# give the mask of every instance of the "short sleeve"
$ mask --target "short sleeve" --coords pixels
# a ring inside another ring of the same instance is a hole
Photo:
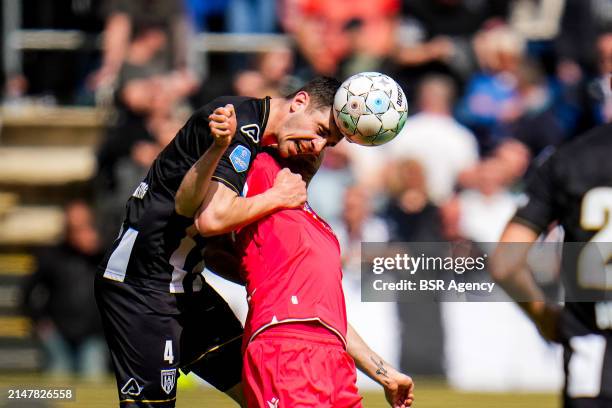
[[[262,101],[250,98],[245,100],[229,99],[218,100],[211,106],[222,106],[228,103],[233,103],[236,111],[237,122],[237,131],[230,145],[226,150],[219,162],[218,166],[213,174],[212,179],[225,185],[234,191],[239,195],[242,195],[250,167],[260,149],[258,145],[260,136],[261,129],[266,127],[260,121]]]
[[[212,179],[225,185],[236,192],[238,195],[242,194],[251,162],[258,152],[251,146],[236,139],[228,148],[220,160],[218,165],[212,177]]]
[[[555,194],[557,188],[555,181],[556,178],[554,173],[555,169],[554,163],[556,155],[553,155],[537,168],[528,180],[525,203],[520,206],[515,215],[512,221],[522,224],[539,233],[545,230],[557,217]]]

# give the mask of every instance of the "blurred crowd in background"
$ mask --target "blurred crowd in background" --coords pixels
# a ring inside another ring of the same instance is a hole
[[[3,72],[3,103],[14,106],[32,100],[48,104],[93,105],[108,95],[112,111],[97,154],[98,168],[89,200],[97,218],[96,247],[79,245],[69,232],[65,243],[54,251],[57,258],[67,251],[79,254],[81,263],[88,263],[114,239],[123,214],[124,204],[160,150],[171,140],[190,112],[217,96],[232,94],[258,97],[287,95],[315,75],[330,75],[342,80],[359,71],[385,72],[401,84],[409,100],[410,117],[399,137],[381,148],[369,148],[343,143],[327,151],[322,167],[309,189],[309,203],[334,226],[343,250],[349,316],[366,315],[366,328],[391,315],[370,334],[387,340],[379,347],[397,347],[393,358],[409,373],[452,376],[453,356],[449,356],[449,334],[443,305],[359,305],[360,242],[365,241],[428,241],[495,242],[521,200],[521,187],[528,172],[558,146],[589,128],[612,120],[612,97],[609,74],[612,70],[612,2],[603,0],[63,0],[57,1],[23,0],[21,28],[76,29],[92,34],[102,33],[102,51],[23,52],[22,73]],[[262,53],[210,53],[204,55],[193,46],[197,33],[285,33],[291,41]],[[52,259],[40,262],[44,282],[64,278],[46,269],[59,268]],[[83,328],[80,340],[86,357],[93,328]],[[52,303],[45,318],[62,319],[63,314]],[[89,211],[83,202],[69,206],[69,220],[75,211]],[[62,337],[75,342],[58,322]],[[41,320],[40,309],[30,315]]]

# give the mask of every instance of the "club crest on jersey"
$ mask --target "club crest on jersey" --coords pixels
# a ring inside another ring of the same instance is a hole
[[[176,369],[169,369],[165,370],[161,370],[161,386],[165,393],[169,395],[174,388],[176,381]]]
[[[241,127],[240,130],[242,134],[248,137],[255,143],[259,143],[260,137],[260,129],[258,125],[256,124],[248,124]]]
[[[134,378],[130,378],[124,385],[121,389],[121,393],[126,395],[135,396],[139,396],[143,388],[138,383]]]
[[[251,152],[243,145],[239,145],[234,148],[229,157],[233,167],[239,173],[244,172],[248,169],[250,161],[251,156]]]

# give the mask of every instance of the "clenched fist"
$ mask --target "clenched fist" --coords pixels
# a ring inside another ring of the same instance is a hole
[[[275,179],[274,185],[271,190],[277,198],[279,207],[288,208],[297,208],[303,206],[307,199],[307,195],[306,184],[300,175],[292,173],[288,168],[283,168],[277,175]]]
[[[412,406],[414,399],[414,383],[411,377],[393,370],[393,372],[389,373],[384,385],[385,396],[389,404],[393,408],[408,408]]]
[[[218,108],[208,117],[209,121],[209,126],[216,145],[224,148],[228,147],[235,134],[237,126],[237,122],[234,107],[232,104],[228,104],[223,107]]]

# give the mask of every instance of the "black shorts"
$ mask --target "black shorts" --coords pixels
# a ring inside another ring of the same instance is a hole
[[[121,407],[174,407],[179,368],[184,372],[193,372],[221,391],[226,391],[240,382],[242,367],[241,344],[243,329],[241,324],[222,297],[205,282],[201,291],[187,294],[173,294],[150,289],[136,287],[97,276],[95,286],[95,292],[116,376],[119,398]]]
[[[608,408],[612,407],[612,399],[600,398],[570,398],[566,396],[564,399],[563,406],[565,408]]]

